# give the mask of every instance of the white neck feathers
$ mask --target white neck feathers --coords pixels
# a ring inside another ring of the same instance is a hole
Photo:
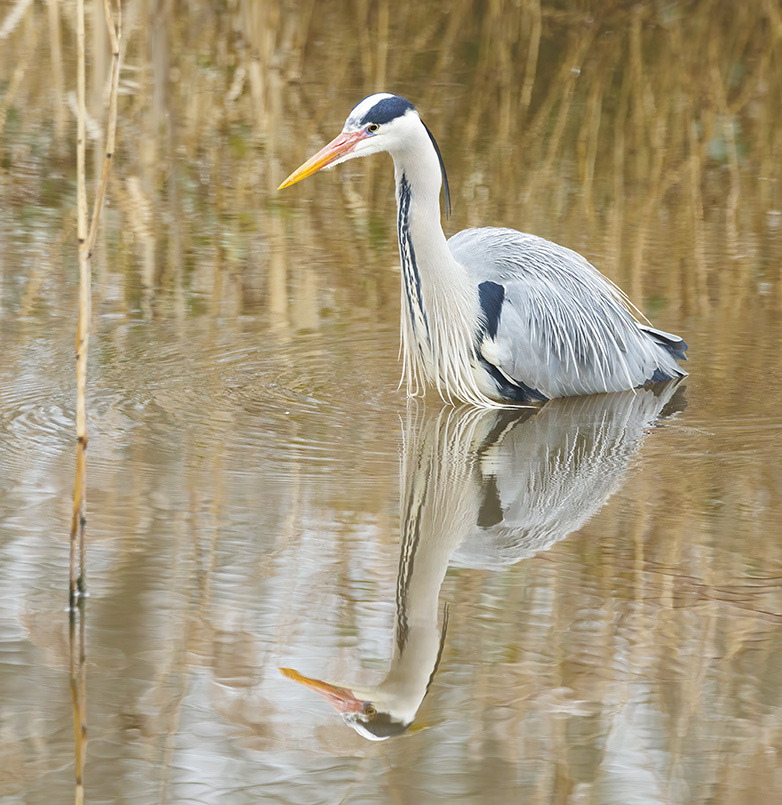
[[[441,397],[448,402],[458,399],[482,406],[497,407],[497,403],[488,398],[479,388],[476,377],[479,372],[476,354],[476,324],[481,316],[477,290],[464,267],[451,256],[441,225],[439,202],[441,179],[439,160],[428,133],[418,117],[410,115],[412,125],[404,147],[391,151],[395,166],[399,245],[402,268],[401,321],[401,336],[403,360],[403,376],[410,396],[421,395],[428,382],[434,384]]]

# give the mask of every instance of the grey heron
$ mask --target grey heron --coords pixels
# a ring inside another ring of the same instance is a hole
[[[620,488],[644,441],[657,422],[683,409],[684,402],[675,381],[634,392],[554,400],[540,409],[483,410],[470,406],[442,408],[436,417],[418,417],[418,407],[411,406],[403,433],[402,472],[404,492],[400,499],[401,539],[396,587],[393,653],[387,674],[378,684],[362,687],[308,677],[290,668],[280,668],[285,676],[322,695],[350,727],[369,740],[384,740],[415,728],[415,718],[430,689],[442,657],[448,617],[440,602],[440,592],[449,566],[498,570],[547,550],[571,534],[581,529]]]
[[[322,169],[375,153],[388,152],[394,160],[402,282],[401,328],[403,373],[409,395],[419,394],[432,383],[445,401],[457,399],[485,407],[631,389],[687,375],[676,361],[685,360],[686,343],[678,336],[653,328],[636,317],[637,311],[621,290],[576,252],[536,236],[507,228],[469,228],[446,240],[440,221],[439,196],[444,183],[447,213],[450,202],[446,172],[438,144],[409,99],[382,92],[365,98],[351,111],[340,134],[281,183],[283,189]]]

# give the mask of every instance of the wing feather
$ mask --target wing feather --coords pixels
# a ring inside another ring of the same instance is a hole
[[[482,228],[462,231],[447,241],[454,256],[468,271],[477,285],[488,281],[503,286],[504,296],[493,338],[483,331],[479,348],[482,357],[511,380],[531,388],[548,397],[615,391],[640,386],[662,376],[673,378],[686,374],[675,361],[687,346],[677,337],[638,323],[637,312],[623,293],[579,254],[544,239],[509,229]]]

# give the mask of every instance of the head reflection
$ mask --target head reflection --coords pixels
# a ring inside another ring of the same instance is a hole
[[[442,409],[437,416],[418,415],[413,407],[405,425],[403,459],[402,534],[397,582],[394,650],[389,672],[377,686],[363,689],[322,681],[283,667],[280,672],[323,696],[352,728],[369,740],[384,740],[409,730],[437,672],[446,636],[447,606],[440,620],[439,592],[449,564],[472,568],[497,569],[537,554],[582,527],[619,487],[647,432],[660,420],[685,407],[682,390],[674,383],[633,392],[553,400],[539,409],[484,410],[471,407]]]

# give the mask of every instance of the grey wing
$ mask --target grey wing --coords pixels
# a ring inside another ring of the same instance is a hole
[[[502,391],[512,398],[514,387],[523,390],[522,399],[548,398],[625,390],[686,374],[676,362],[687,346],[675,336],[638,323],[622,293],[579,254],[544,239],[509,229],[486,228],[461,231],[447,242],[453,255],[469,272],[478,288],[483,321],[477,336],[480,356]]]
[[[652,425],[660,419],[683,409],[687,404],[673,382],[663,386],[603,396],[574,397],[552,401],[525,421],[517,421],[508,428],[489,431],[497,440],[482,445],[472,478],[478,515],[474,525],[451,559],[451,564],[472,567],[496,568],[513,563],[544,550],[583,526],[623,484],[625,476]],[[505,413],[491,412],[491,418],[500,423]],[[470,495],[462,491],[462,499],[469,499]]]

